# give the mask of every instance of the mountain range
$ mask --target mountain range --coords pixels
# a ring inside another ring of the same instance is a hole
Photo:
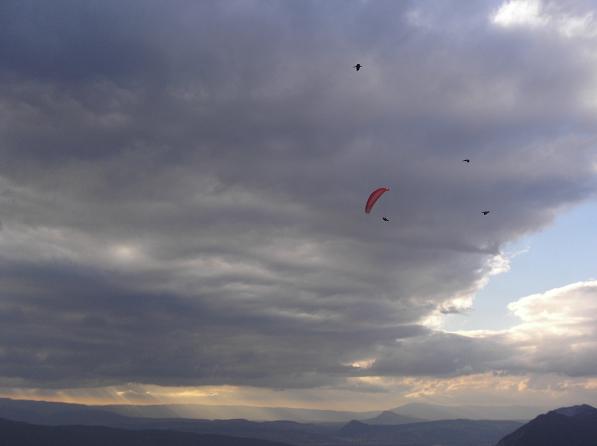
[[[410,403],[390,409],[389,411],[405,416],[423,420],[469,419],[474,420],[529,420],[541,413],[545,411],[545,408],[534,406],[509,406],[465,405],[453,406],[423,403]]]
[[[353,420],[366,421],[377,417],[384,411],[342,411],[273,407],[233,406],[213,405],[124,405],[96,406],[101,409],[127,416],[155,418],[184,418],[223,419],[240,418],[258,421],[289,420],[300,422],[347,422]],[[529,420],[546,410],[545,408],[528,406],[491,406],[469,405],[455,406],[421,403],[411,403],[386,410],[402,417],[409,421],[422,420],[439,420],[465,418],[470,419],[501,420],[506,419]]]
[[[384,411],[375,417],[367,419],[361,421],[369,425],[395,425],[413,423],[415,422],[426,421],[421,419],[413,417],[398,414],[394,412],[390,411]]]
[[[89,406],[85,405],[9,399],[0,397],[0,417],[4,417],[3,410],[11,414],[10,420],[17,413],[24,414],[19,420],[35,423],[58,424],[68,420],[69,416],[80,417],[89,415],[90,419],[96,418],[118,421],[118,416],[141,418],[239,419],[246,419],[256,421],[264,421],[287,420],[305,423],[344,423],[353,420],[363,421],[372,424],[399,424],[403,422],[426,421],[464,418],[469,419],[501,420],[506,419],[529,420],[546,410],[537,407],[513,406],[453,406],[418,403],[407,404],[384,411],[366,411],[362,412],[322,410],[278,407],[267,407],[177,404],[171,405],[109,405]],[[392,417],[397,423],[391,422]]]
[[[172,431],[206,435],[216,435],[240,438],[251,438],[289,444],[297,446],[354,446],[358,445],[385,446],[389,444],[425,446],[439,444],[450,446],[466,446],[470,444],[491,446],[504,435],[520,427],[522,423],[514,421],[482,421],[472,420],[426,421],[386,411],[360,422],[356,420],[348,422],[300,423],[293,421],[251,421],[244,419],[210,420],[204,419],[176,418],[133,417],[111,412],[112,406],[89,406],[72,404],[0,399],[0,418],[47,426],[77,425],[75,431],[79,436],[91,431],[82,428],[103,426],[130,431]],[[155,406],[146,411],[140,406],[128,406],[141,414],[159,415]],[[443,443],[438,443],[438,439],[442,439]]]
[[[136,444],[137,439],[150,435],[164,442],[154,444],[205,444],[206,439],[192,436],[215,436],[210,444],[226,445],[241,438],[298,446],[386,446],[390,445],[403,446],[550,446],[597,446],[597,409],[587,405],[564,407],[537,416],[524,425],[521,417],[534,409],[529,407],[511,407],[441,406],[416,403],[398,407],[390,411],[365,412],[320,411],[305,409],[266,408],[251,408],[233,406],[233,410],[244,411],[261,410],[261,415],[269,417],[279,413],[299,418],[311,418],[312,422],[300,422],[292,420],[199,419],[177,415],[204,410],[205,406],[177,405],[133,406],[93,406],[0,398],[1,444],[34,444],[38,435],[48,435],[48,444],[63,444],[61,435],[71,434],[85,444],[92,444],[83,439],[88,435],[103,438],[113,446],[120,444],[115,437],[128,438],[124,444]],[[490,415],[497,417],[507,412],[514,420],[483,420],[468,418],[472,411]],[[24,432],[31,432],[33,443],[7,443],[5,438],[23,438]],[[113,429],[106,431],[93,429],[102,427]],[[167,433],[173,433],[174,437],[167,439]],[[218,411],[230,406],[217,406]],[[360,417],[343,421],[353,415]]]

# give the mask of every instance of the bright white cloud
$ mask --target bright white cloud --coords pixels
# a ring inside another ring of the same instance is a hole
[[[509,310],[516,316],[521,319],[522,323],[512,329],[511,333],[517,337],[523,337],[531,341],[535,339],[542,339],[553,336],[558,337],[554,341],[561,342],[565,339],[587,336],[594,343],[596,342],[589,337],[595,335],[597,324],[597,280],[576,283],[522,298],[508,305]]]
[[[495,24],[506,27],[515,26],[541,26],[547,24],[549,19],[542,14],[541,5],[540,0],[511,0],[504,3],[491,18]]]
[[[566,38],[586,38],[595,37],[597,33],[595,29],[595,13],[591,11],[581,14],[569,12],[554,5],[544,3],[540,0],[509,0],[501,5],[497,10],[490,18],[495,25],[506,28],[526,27],[527,28],[543,28],[553,31]]]
[[[597,31],[595,28],[595,14],[591,12],[581,16],[574,16],[562,17],[558,26],[560,33],[567,37],[594,37],[597,35]]]
[[[504,358],[493,364],[492,368],[518,373],[552,373],[561,377],[597,377],[597,280],[592,280],[572,284],[521,298],[508,306],[509,310],[520,319],[520,323],[508,330],[494,331],[459,331],[459,335],[481,340],[497,342],[511,352],[510,357]]]

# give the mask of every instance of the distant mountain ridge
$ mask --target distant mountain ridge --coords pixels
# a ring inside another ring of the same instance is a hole
[[[115,417],[158,418],[217,419],[248,419],[256,421],[266,421],[289,420],[297,422],[331,422],[344,423],[354,419],[365,419],[377,416],[381,411],[358,412],[268,407],[236,406],[218,406],[181,404],[173,405],[105,405],[91,406],[80,404],[25,400],[18,400],[7,398],[0,398],[0,417],[35,423],[39,422],[45,424],[61,424],[60,415],[69,412],[74,415],[87,414],[93,412],[100,417],[107,417],[111,415]],[[15,414],[21,414],[22,418],[16,418]]]
[[[158,404],[160,405],[115,405],[97,406],[98,408],[127,416],[153,418],[183,418],[206,419],[244,419],[260,421],[291,420],[297,422],[337,422],[344,423],[354,419],[365,419],[377,416],[382,411],[369,411],[361,412],[326,410],[294,408],[214,405],[179,404],[171,405]]]
[[[546,410],[541,408],[520,406],[449,406],[421,403],[411,403],[385,411],[370,411],[358,412],[276,407],[228,406],[195,405],[191,404],[161,405],[112,405],[90,406],[79,404],[61,403],[0,398],[0,418],[6,413],[12,415],[4,417],[22,421],[46,424],[59,424],[64,423],[67,412],[79,416],[91,416],[91,410],[95,413],[97,419],[117,420],[117,416],[144,418],[227,419],[244,419],[256,421],[266,421],[287,420],[304,423],[345,423],[355,419],[373,424],[391,424],[391,417],[395,418],[396,424],[402,424],[401,419],[412,422],[418,420],[427,421],[453,419],[530,420]],[[22,418],[13,417],[18,412],[24,414]]]
[[[418,418],[402,415],[396,413],[391,411],[383,411],[382,413],[375,417],[368,419],[360,420],[364,423],[372,425],[395,425],[412,423],[419,422],[424,420]]]
[[[43,401],[15,400],[4,398],[0,398],[0,418],[26,422],[35,424],[54,425],[79,424],[84,425],[90,424],[99,425],[118,425],[127,421],[127,417],[118,414],[107,410],[99,409],[93,406],[88,406],[79,404],[47,402]]]
[[[0,399],[0,418],[39,425],[54,426],[74,425],[85,426],[104,426],[121,429],[136,430],[169,430],[205,434],[227,435],[237,437],[248,437],[294,444],[314,444],[323,443],[340,428],[342,424],[311,424],[288,421],[252,421],[241,419],[217,420],[210,420],[175,418],[155,418],[129,417],[117,414],[91,406],[73,404],[4,399]]]
[[[400,415],[412,417],[419,419],[428,420],[465,419],[480,420],[530,420],[546,410],[544,408],[529,406],[492,406],[470,405],[451,406],[425,403],[411,403],[390,409],[390,411]]]
[[[597,408],[584,404],[582,405],[560,408],[541,415],[500,440],[497,446],[597,446]]]
[[[352,420],[370,420],[379,416],[384,412],[392,412],[398,416],[427,421],[453,419],[504,420],[529,420],[544,412],[546,408],[527,406],[488,406],[472,405],[452,406],[423,403],[411,403],[386,410],[360,412],[274,407],[230,406],[195,405],[118,405],[96,406],[96,408],[128,416],[154,418],[173,418],[226,419],[239,418],[257,421],[290,420],[298,422],[348,422]]]
[[[81,427],[96,427],[101,425],[133,431],[173,431],[207,435],[220,435],[237,438],[252,438],[277,442],[298,446],[359,446],[365,444],[369,446],[407,445],[428,446],[443,444],[450,446],[493,446],[498,439],[523,425],[517,422],[457,420],[378,425],[354,421],[347,423],[300,423],[292,421],[252,421],[241,419],[215,420],[175,418],[156,418],[130,417],[110,412],[104,407],[68,404],[0,399],[0,418],[17,418],[23,421],[37,420],[31,424],[51,426],[77,424]],[[373,419],[394,423],[405,421],[405,417],[386,411]]]

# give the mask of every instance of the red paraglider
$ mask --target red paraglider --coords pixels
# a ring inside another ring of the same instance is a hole
[[[382,187],[375,190],[371,193],[366,203],[365,209],[365,213],[370,213],[374,205],[382,195],[386,192],[390,190],[390,189],[386,187]]]

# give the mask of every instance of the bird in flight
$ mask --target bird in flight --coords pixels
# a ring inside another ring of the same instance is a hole
[[[481,213],[484,215],[486,215],[490,213],[490,211],[482,211]]]
[[[357,70],[355,71],[359,71],[362,66],[361,64],[358,63],[353,67]]]
[[[468,163],[470,163],[470,159],[464,159],[461,161]]]
[[[391,220],[387,217],[382,217],[382,220],[388,222]]]

